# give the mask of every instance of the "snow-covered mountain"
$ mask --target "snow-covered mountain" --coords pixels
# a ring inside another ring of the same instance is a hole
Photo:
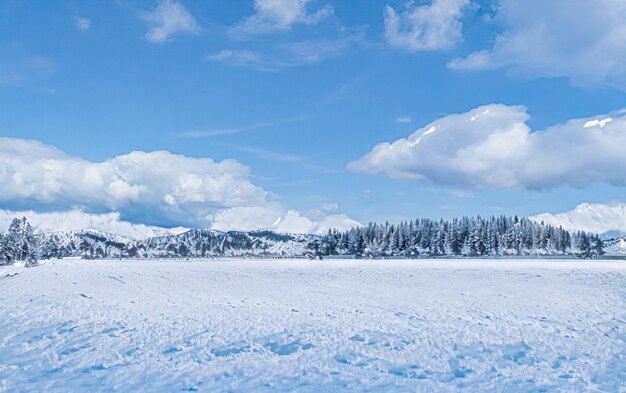
[[[203,229],[194,229],[177,235],[154,237],[143,240],[134,240],[93,230],[87,230],[64,232],[60,232],[38,235],[38,253],[41,258],[74,257],[99,258],[133,257],[201,257],[224,256],[266,255],[292,257],[304,255],[308,252],[307,246],[318,237],[313,235],[280,234],[269,231],[240,232],[234,231],[225,232]]]
[[[626,233],[626,204],[615,204],[611,205],[582,203],[574,209],[570,211],[556,214],[544,213],[529,218],[534,221],[539,223],[541,222],[558,227],[561,226],[565,229],[571,231],[584,231],[599,234],[605,239],[616,238]]]

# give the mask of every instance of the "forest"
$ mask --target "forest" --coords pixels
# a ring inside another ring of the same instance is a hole
[[[530,255],[573,255],[586,258],[598,257],[604,253],[602,241],[598,235],[579,231],[571,233],[565,229],[531,221],[527,218],[511,217],[504,216],[484,218],[479,216],[457,218],[446,220],[419,219],[392,224],[387,223],[383,224],[371,223],[365,226],[353,228],[343,232],[332,230],[311,245],[312,252],[319,256],[346,255],[354,255],[358,257],[375,258],[399,256],[404,257],[423,257],[456,256],[470,257]]]

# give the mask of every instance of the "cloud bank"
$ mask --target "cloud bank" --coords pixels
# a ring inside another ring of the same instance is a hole
[[[585,85],[598,85],[613,86],[626,91],[626,2],[619,0],[572,0],[567,3],[537,0],[518,1],[514,0],[501,0],[494,22],[504,30],[497,36],[491,48],[474,52],[466,57],[457,59],[449,63],[450,68],[458,70],[483,70],[503,68],[513,73],[526,77],[567,77],[576,84]]]
[[[479,107],[465,113],[445,116],[419,129],[409,136],[390,143],[379,143],[366,155],[348,165],[351,170],[370,173],[381,173],[396,179],[425,180],[448,185],[482,188],[525,189],[544,189],[561,186],[581,187],[593,183],[603,182],[621,186],[626,185],[626,111],[585,119],[575,119],[535,132],[526,124],[529,117],[525,107],[492,104]]]
[[[270,199],[270,194],[252,183],[249,178],[250,169],[234,160],[214,161],[209,158],[191,158],[164,151],[146,152],[136,151],[100,162],[92,162],[67,155],[55,148],[36,141],[0,137],[0,201],[38,202],[64,209],[84,205],[96,210],[117,210],[129,214],[134,210],[149,211],[152,216],[165,221],[181,222],[185,225],[200,224],[216,208],[231,207],[245,205],[262,205]]]
[[[46,231],[90,228],[133,237],[148,237],[166,230],[155,226],[206,227],[222,230],[242,230],[271,229],[283,232],[313,233],[328,229],[329,223],[352,226],[357,222],[340,214],[331,215],[312,213],[303,214],[286,208],[276,201],[276,197],[250,181],[250,169],[235,160],[214,161],[209,158],[194,158],[163,151],[148,152],[136,151],[99,162],[94,162],[71,156],[56,148],[37,141],[0,137],[0,206],[12,211],[11,214],[33,217]]]

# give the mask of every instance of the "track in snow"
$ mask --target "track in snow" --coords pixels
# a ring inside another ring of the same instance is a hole
[[[281,261],[224,260],[220,261],[50,261],[35,269],[0,268],[0,391],[9,391],[215,391],[454,391],[466,389],[473,391],[620,391],[626,384],[626,266],[620,262],[536,261]]]

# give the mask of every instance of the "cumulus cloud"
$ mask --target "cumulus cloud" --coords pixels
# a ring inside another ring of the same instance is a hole
[[[514,0],[501,0],[494,22],[504,29],[496,38],[492,47],[472,53],[466,57],[457,59],[448,64],[450,68],[458,70],[481,70],[504,68],[515,74],[527,77],[567,77],[576,84],[585,85],[600,85],[611,86],[626,90],[626,20],[626,2],[619,0],[573,0],[566,3],[537,0],[520,1]]]
[[[79,17],[75,19],[75,24],[76,26],[79,30],[84,32],[90,30],[91,24],[90,20],[87,18],[83,17]]]
[[[192,34],[200,32],[200,28],[192,14],[180,3],[170,0],[162,0],[156,8],[149,12],[142,14],[142,18],[152,26],[144,37],[149,41],[156,43],[166,42],[174,35],[182,33]]]
[[[462,40],[462,25],[460,20],[465,7],[469,4],[469,0],[433,0],[430,5],[415,6],[412,2],[408,2],[404,11],[399,12],[390,6],[385,6],[384,13],[385,37],[390,46],[412,52],[450,49]]]
[[[136,151],[99,162],[94,162],[71,156],[56,148],[37,141],[12,138],[0,138],[0,202],[6,210],[0,210],[0,219],[24,215],[33,220],[43,232],[66,230],[95,229],[134,238],[139,238],[176,232],[182,228],[168,229],[137,223],[187,227],[207,227],[219,230],[247,230],[268,229],[280,232],[315,233],[327,230],[329,225],[352,226],[359,223],[342,214],[329,215],[319,212],[305,214],[285,208],[276,202],[274,196],[251,182],[249,168],[234,160],[216,162],[209,158],[192,158],[164,151],[146,152]],[[8,206],[19,206],[9,211]]]
[[[307,7],[311,0],[255,0],[254,3],[255,14],[246,18],[232,28],[232,32],[236,35],[259,34],[290,30],[295,24],[315,25],[325,18],[333,14],[333,7],[326,5],[315,11],[310,12]]]
[[[145,152],[137,151],[100,162],[93,162],[70,156],[55,148],[36,141],[0,137],[0,201],[24,203],[28,202],[49,204],[59,208],[70,208],[76,205],[84,205],[103,210],[118,210],[129,215],[139,210],[160,221],[176,222],[185,225],[200,225],[206,222],[206,217],[219,208],[247,205],[264,205],[271,195],[249,180],[250,169],[234,160],[216,162],[208,158],[192,158],[163,151]]]
[[[575,119],[538,131],[531,130],[527,123],[529,117],[525,107],[493,104],[476,108],[466,113],[445,116],[419,129],[408,137],[375,146],[368,154],[348,165],[351,170],[373,173],[382,173],[396,179],[427,180],[442,184],[476,187],[523,189],[542,189],[566,185],[580,187],[593,183],[602,182],[622,186],[626,185],[626,112],[622,111],[589,119]]]
[[[183,227],[167,228],[137,224],[122,220],[119,213],[114,212],[99,214],[92,214],[84,212],[80,210],[74,210],[58,212],[50,212],[40,213],[32,211],[13,211],[0,209],[0,232],[6,232],[10,224],[11,220],[17,217],[26,217],[35,229],[35,233],[48,233],[62,231],[75,231],[87,229],[91,229],[122,236],[131,239],[138,240],[156,236],[175,235],[189,230]]]

